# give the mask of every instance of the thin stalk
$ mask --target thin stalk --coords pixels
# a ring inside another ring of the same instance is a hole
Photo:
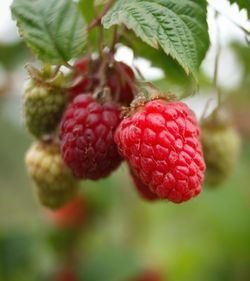
[[[87,29],[88,33],[90,31],[97,26],[99,26],[101,23],[102,17],[106,15],[106,14],[113,4],[114,2],[114,0],[109,0],[105,6],[102,12],[88,25]]]
[[[116,26],[114,27],[113,38],[110,50],[111,53],[115,53],[115,49],[116,45],[119,40],[121,34],[118,33],[118,26]]]
[[[218,103],[218,107],[220,107],[222,102],[221,91],[221,90],[218,84],[218,78],[219,64],[221,52],[220,35],[220,31],[218,23],[218,17],[219,15],[217,11],[215,12],[216,28],[216,40],[217,48],[215,60],[214,75],[213,83],[216,89],[217,93]]]
[[[70,64],[68,62],[64,62],[64,64],[63,65],[69,69],[72,70],[74,70],[74,67]]]

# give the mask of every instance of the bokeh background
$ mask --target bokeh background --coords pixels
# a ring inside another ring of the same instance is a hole
[[[236,171],[228,181],[220,187],[215,189],[204,188],[203,194],[196,199],[182,205],[175,205],[168,203],[145,203],[138,197],[128,176],[125,164],[109,178],[95,183],[87,181],[82,183],[81,194],[94,206],[87,226],[82,232],[77,245],[78,261],[76,265],[80,280],[93,281],[128,281],[146,268],[158,269],[164,276],[163,280],[176,281],[250,281],[250,91],[250,51],[243,32],[225,17],[219,17],[218,22],[223,50],[219,70],[219,84],[222,88],[224,97],[233,114],[235,123],[242,138],[242,152]],[[68,234],[57,230],[46,218],[46,214],[34,198],[29,180],[26,174],[24,163],[24,155],[32,141],[23,125],[21,105],[21,97],[23,84],[27,77],[24,68],[25,63],[35,61],[18,36],[15,25],[11,20],[9,8],[11,1],[3,0],[0,3],[0,281],[25,281],[50,280],[51,273],[60,265],[62,250],[68,238]],[[186,100],[200,117],[208,99],[213,98],[211,108],[216,104],[215,91],[212,82],[216,44],[214,12],[210,7],[209,12],[210,33],[212,45],[201,68],[201,83],[199,93],[195,96]],[[240,12],[235,4],[230,7],[226,0],[209,1],[231,19],[246,28],[250,28],[245,11]],[[163,72],[150,66],[149,62],[143,59],[137,59],[137,65],[147,78],[164,84]],[[122,46],[117,55],[117,59],[132,63],[132,51]]]

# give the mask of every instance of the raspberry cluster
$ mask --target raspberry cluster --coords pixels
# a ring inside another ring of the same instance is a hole
[[[169,97],[164,97],[155,89],[147,88],[147,98],[140,99],[138,84],[134,72],[128,65],[114,60],[88,57],[76,61],[73,71],[62,80],[55,78],[63,76],[59,74],[48,75],[45,71],[32,77],[24,95],[24,107],[26,124],[30,131],[39,141],[28,152],[26,160],[29,174],[35,183],[38,196],[42,204],[51,208],[58,208],[69,202],[75,194],[78,181],[86,179],[97,180],[108,176],[120,165],[123,159],[127,162],[134,185],[140,196],[146,200],[153,201],[163,199],[178,203],[186,201],[200,194],[205,168],[200,141],[200,130],[194,114],[185,104],[179,101],[169,101]],[[78,208],[66,206],[67,212],[77,212]],[[65,219],[65,212],[59,210],[63,215]]]

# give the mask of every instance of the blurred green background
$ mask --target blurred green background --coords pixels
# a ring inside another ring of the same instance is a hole
[[[227,45],[237,62],[236,73],[239,77],[237,85],[232,89],[225,88],[224,92],[228,97],[227,102],[231,109],[238,129],[242,137],[242,153],[235,173],[224,185],[216,189],[204,188],[203,193],[196,199],[182,205],[176,205],[169,203],[146,203],[138,197],[128,176],[125,164],[108,179],[94,183],[88,181],[82,183],[81,193],[93,206],[93,215],[82,232],[77,245],[78,259],[76,266],[80,280],[93,281],[128,281],[145,268],[157,268],[164,276],[164,280],[175,281],[250,281],[250,128],[250,48],[243,43],[235,42]],[[0,281],[21,281],[52,280],[50,276],[60,264],[62,252],[70,233],[61,232],[47,222],[45,212],[39,205],[33,195],[31,185],[26,173],[23,159],[26,151],[32,142],[23,125],[21,105],[22,84],[26,77],[22,66],[33,58],[21,42],[5,43],[0,42],[0,211]],[[210,80],[205,73],[201,73],[201,83],[198,99],[202,101],[208,98],[213,91]],[[194,99],[193,108],[197,106]]]

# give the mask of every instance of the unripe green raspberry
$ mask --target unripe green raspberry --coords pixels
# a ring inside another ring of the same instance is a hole
[[[62,207],[68,203],[74,196],[75,198],[75,192],[76,190],[71,188],[71,189],[60,191],[51,191],[40,188],[39,188],[35,190],[35,191],[40,203],[44,206],[49,208],[52,209],[57,209]]]
[[[24,112],[25,122],[28,129],[31,134],[38,138],[42,137],[44,135],[52,133],[56,128],[60,120],[67,101],[67,97],[65,93],[61,90],[48,85],[42,84],[38,82],[33,79],[31,79],[25,87],[24,94]]]
[[[77,190],[77,182],[71,173],[71,171],[66,167],[61,158],[60,152],[60,148],[58,144],[45,143],[41,142],[37,142],[28,150],[25,160],[28,172],[34,182],[37,189],[38,196],[42,204],[48,207],[53,208],[58,208],[62,206],[72,199],[75,194]]]
[[[226,125],[222,126],[214,124],[214,126],[209,125],[204,123],[201,127],[201,138],[203,149],[206,166],[205,185],[212,186],[217,186],[223,183],[232,173],[237,163],[239,153],[240,145],[240,140],[238,135],[235,129],[230,125]]]

